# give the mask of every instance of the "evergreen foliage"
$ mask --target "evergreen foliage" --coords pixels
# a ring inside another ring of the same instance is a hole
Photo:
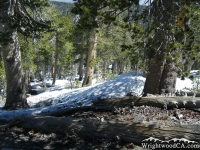
[[[26,40],[22,37],[20,38],[20,42],[22,54],[22,58],[24,71],[28,70],[31,71],[33,77],[35,73],[35,72],[39,72],[43,70],[44,71],[43,67],[45,66],[46,71],[52,71],[52,68],[54,64],[55,47],[55,41],[56,37],[54,36],[57,36],[58,50],[59,55],[58,58],[58,73],[66,74],[66,72],[69,68],[69,64],[70,64],[73,58],[71,51],[73,50],[73,46],[71,40],[73,36],[72,33],[74,25],[73,24],[73,20],[72,16],[68,13],[64,15],[63,14],[63,13],[59,11],[55,5],[53,5],[47,9],[46,8],[44,12],[45,14],[45,18],[49,18],[47,19],[51,21],[51,26],[52,30],[48,32],[40,34],[40,38],[27,38]]]
[[[3,13],[9,14],[5,16],[7,17],[2,17],[0,18],[0,22],[5,24],[10,28],[17,29],[17,31],[25,36],[30,37],[30,36],[35,37],[40,35],[40,32],[44,32],[50,30],[51,24],[49,20],[44,20],[43,18],[44,14],[42,12],[43,8],[49,6],[49,2],[46,0],[31,0],[27,1],[25,0],[11,1],[5,0],[1,0],[1,4],[0,7],[1,13],[5,14]],[[0,42],[5,42],[10,39],[5,39],[5,38],[4,34],[8,34],[6,33],[0,33]],[[5,8],[9,8],[8,10]]]
[[[16,30],[20,39],[20,43],[24,73],[28,70],[33,72],[41,70],[45,66],[51,69],[51,73],[56,68],[57,75],[73,74],[73,65],[78,62],[84,59],[84,65],[86,65],[86,55],[89,50],[97,50],[97,57],[92,56],[89,61],[89,67],[95,68],[95,72],[100,71],[104,73],[108,71],[108,65],[113,64],[112,72],[117,73],[132,69],[136,70],[140,67],[145,72],[153,72],[149,69],[154,65],[160,64],[161,69],[159,73],[163,75],[162,70],[177,73],[183,77],[188,76],[190,63],[196,61],[200,61],[200,57],[199,53],[200,47],[200,38],[199,33],[200,27],[199,23],[200,19],[199,2],[186,0],[181,3],[177,2],[173,7],[168,7],[166,1],[157,0],[151,1],[147,0],[148,6],[139,6],[139,0],[78,0],[74,3],[49,2],[46,0],[25,0],[11,1],[1,0],[0,11],[0,23],[6,26],[8,32],[0,32],[0,41],[2,45],[6,44],[10,39],[9,35],[11,30]],[[3,70],[4,65],[0,59],[0,76],[2,84],[6,74]],[[78,22],[74,25],[74,16],[79,18]],[[158,88],[162,87],[164,83],[160,81]],[[98,36],[98,41],[93,40]],[[113,66],[118,65],[118,70]],[[175,2],[170,0],[173,4]],[[7,6],[8,10],[5,9]]]
[[[51,6],[55,7],[56,9],[62,13],[62,15],[67,15],[65,14],[70,13],[71,8],[75,5],[72,3],[60,2],[54,1],[50,1]]]

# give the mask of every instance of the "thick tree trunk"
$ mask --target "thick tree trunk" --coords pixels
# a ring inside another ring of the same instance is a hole
[[[173,0],[163,1],[158,0],[154,3],[156,14],[154,21],[155,19],[155,24],[157,25],[154,40],[156,41],[153,46],[155,50],[149,52],[148,56],[150,60],[149,69],[146,80],[144,88],[144,93],[142,94],[146,97],[147,93],[153,94],[168,93],[171,91],[174,91],[176,83],[177,74],[176,71],[175,64],[171,58],[166,58],[165,55],[167,54],[171,55],[178,52],[177,50],[171,50],[168,45],[171,43],[169,42],[174,42],[175,36],[174,38],[174,33],[168,31],[166,28],[168,26],[172,27],[175,23],[175,18],[171,14],[175,13],[174,7],[171,6],[174,5]],[[168,11],[165,10],[167,9]],[[153,60],[155,61],[150,61]]]
[[[90,44],[87,57],[87,63],[85,76],[82,86],[89,85],[93,84],[92,83],[92,78],[94,70],[94,66],[93,65],[95,64],[92,64],[95,58],[96,58],[96,54],[97,38],[97,34],[96,30],[98,29],[94,28],[93,28],[91,32],[90,39]]]
[[[17,31],[13,29],[8,33],[7,34],[7,39],[9,39],[6,43],[2,44],[2,47],[1,47],[3,54],[5,68],[6,74],[7,83],[6,96],[6,102],[4,108],[7,109],[13,109],[21,107],[26,107],[28,106],[27,103],[24,86],[25,83],[23,81],[22,69],[21,60],[20,49],[18,41]]]
[[[159,92],[159,87],[161,79],[164,66],[164,62],[162,61],[156,64],[157,63],[154,63],[150,64],[149,67],[149,73],[147,75],[145,83],[143,92],[145,93],[143,94],[145,97],[148,93],[153,94],[158,94]]]
[[[14,109],[18,107],[28,107],[25,92],[25,87],[23,82],[21,60],[20,50],[17,32],[17,29],[13,28],[8,25],[7,20],[9,18],[8,14],[9,6],[9,1],[5,1],[0,4],[6,8],[0,10],[0,19],[1,17],[0,26],[0,30],[1,36],[0,41],[1,49],[3,57],[7,83],[6,96],[6,102],[4,108],[7,109]]]
[[[174,62],[169,63],[165,64],[165,65],[162,76],[159,89],[160,89],[160,94],[163,93],[173,93],[174,95],[175,91],[175,88],[177,76],[176,69],[177,68],[173,67],[175,65]]]

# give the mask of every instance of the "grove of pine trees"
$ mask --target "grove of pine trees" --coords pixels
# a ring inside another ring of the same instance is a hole
[[[130,71],[141,71],[145,73],[146,79],[143,96],[147,96],[147,93],[154,94],[168,93],[175,92],[176,78],[188,76],[189,70],[189,64],[198,61],[200,48],[199,31],[200,27],[199,22],[200,18],[199,1],[187,0],[178,1],[170,0],[146,0],[146,6],[139,5],[139,0],[78,0],[74,2],[73,7],[65,7],[61,5],[57,5],[56,2],[50,3],[46,0],[32,0],[28,1],[24,0],[14,1],[10,0],[1,0],[0,11],[0,80],[0,86],[6,85],[6,98],[5,109],[16,109],[20,107],[28,107],[26,100],[26,92],[29,86],[30,78],[38,74],[44,82],[48,70],[49,78],[53,78],[52,86],[55,86],[56,78],[65,77],[71,75],[79,75],[80,81],[83,77],[83,82],[82,86],[91,85],[94,74],[100,73],[102,78],[111,72],[108,66],[112,64],[112,74],[121,74]],[[6,84],[2,83],[6,80]]]

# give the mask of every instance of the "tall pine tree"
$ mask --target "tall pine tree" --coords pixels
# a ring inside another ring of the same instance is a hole
[[[1,50],[3,54],[4,65],[6,74],[7,85],[6,94],[6,102],[4,108],[7,109],[15,109],[19,107],[28,107],[25,93],[24,82],[22,71],[21,56],[20,51],[20,47],[18,39],[18,34],[19,32],[26,36],[39,36],[39,31],[44,31],[48,28],[50,24],[42,19],[42,12],[38,12],[45,6],[48,6],[48,0],[28,0],[30,1],[22,0],[16,0],[18,1],[10,0],[1,0],[0,11],[0,38]]]

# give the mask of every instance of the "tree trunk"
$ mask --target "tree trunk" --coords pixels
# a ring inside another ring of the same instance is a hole
[[[30,80],[31,78],[30,73],[30,69],[28,69],[28,78],[27,76],[28,80],[27,78],[28,82],[28,84],[27,82],[28,86],[27,90],[29,90],[30,86]]]
[[[165,67],[164,67],[162,76],[159,89],[160,91],[159,90],[160,95],[162,93],[173,93],[174,95],[175,91],[175,88],[177,76],[176,69],[174,66],[174,62],[172,62],[165,64]]]
[[[87,63],[85,76],[82,86],[89,85],[93,84],[92,83],[92,78],[94,70],[94,66],[93,65],[95,64],[92,64],[95,58],[96,58],[96,54],[97,38],[97,34],[96,30],[98,29],[94,28],[93,28],[91,32],[90,39],[90,44],[87,57]]]
[[[2,44],[1,49],[3,53],[3,56],[6,74],[7,85],[6,94],[6,102],[4,108],[7,109],[14,109],[22,107],[26,107],[28,106],[27,103],[24,86],[22,71],[21,59],[20,50],[17,33],[18,32],[14,29],[10,29],[10,32],[7,32],[6,36],[8,36],[5,38],[9,39],[8,41]]]
[[[115,61],[112,63],[112,73],[117,73],[118,71],[118,65],[117,60],[113,60]]]
[[[168,26],[173,27],[175,23],[175,19],[172,14],[176,13],[174,7],[172,7],[173,3],[173,0],[164,1],[158,0],[160,1],[155,1],[154,5],[155,13],[156,11],[155,22],[153,22],[157,25],[154,39],[155,41],[153,45],[153,50],[149,51],[149,52],[148,56],[150,61],[149,66],[149,71],[147,75],[143,93],[143,96],[146,96],[148,92],[149,93],[152,94],[169,93],[169,91],[174,91],[175,89],[177,75],[175,66],[175,62],[170,58],[165,58],[166,54],[170,55],[178,53],[178,50],[173,50],[168,47],[171,41],[173,43],[175,38],[174,33],[170,32],[165,28]],[[167,9],[168,11],[165,10]]]
[[[63,78],[62,70],[62,66],[58,65],[60,66],[56,68],[59,68],[57,70],[58,78],[61,79]]]
[[[43,69],[42,74],[42,83],[44,88],[46,88],[46,65],[44,61],[43,67],[42,71]]]
[[[75,78],[78,74],[78,63],[74,63],[74,69],[73,67],[74,72],[74,76]],[[75,58],[76,61],[78,59],[78,55],[76,55]]]
[[[83,55],[82,54],[79,64],[78,72],[79,76],[79,81],[82,81],[83,79],[83,71],[84,67],[83,69],[84,65],[83,67],[84,61]]]
[[[125,67],[122,61],[118,61],[118,67],[119,65],[118,70],[117,74],[118,73],[121,74],[125,73],[124,72]]]
[[[108,68],[107,64],[107,60],[104,59],[103,62],[103,66],[102,71],[104,75],[106,73],[108,69],[106,68]]]
[[[164,66],[164,62],[162,61],[156,64],[157,63],[154,63],[150,64],[149,67],[149,73],[148,71],[145,83],[143,92],[144,92],[143,96],[146,96],[148,93],[153,94],[158,94],[159,92],[159,87],[161,79]]]
[[[56,39],[55,43],[56,47],[55,48],[54,60],[53,71],[53,75],[52,73],[53,77],[52,86],[55,86],[57,71],[58,67],[57,69],[58,65],[57,67],[58,59],[58,34],[56,31]]]
[[[3,57],[7,83],[6,94],[6,102],[4,108],[7,109],[15,109],[18,107],[28,107],[25,92],[25,88],[22,75],[22,69],[21,60],[20,49],[17,32],[17,29],[14,28],[10,26],[7,22],[9,16],[8,12],[9,8],[9,4],[6,0],[0,4],[6,8],[0,10],[0,19],[1,17],[0,26],[0,34],[1,32],[0,38],[1,36],[0,41],[1,49]]]
[[[24,71],[25,83],[25,90],[28,91],[30,86],[30,70],[28,69]]]
[[[200,63],[198,61],[194,61],[193,66],[192,64],[191,70],[198,70],[200,67]]]

